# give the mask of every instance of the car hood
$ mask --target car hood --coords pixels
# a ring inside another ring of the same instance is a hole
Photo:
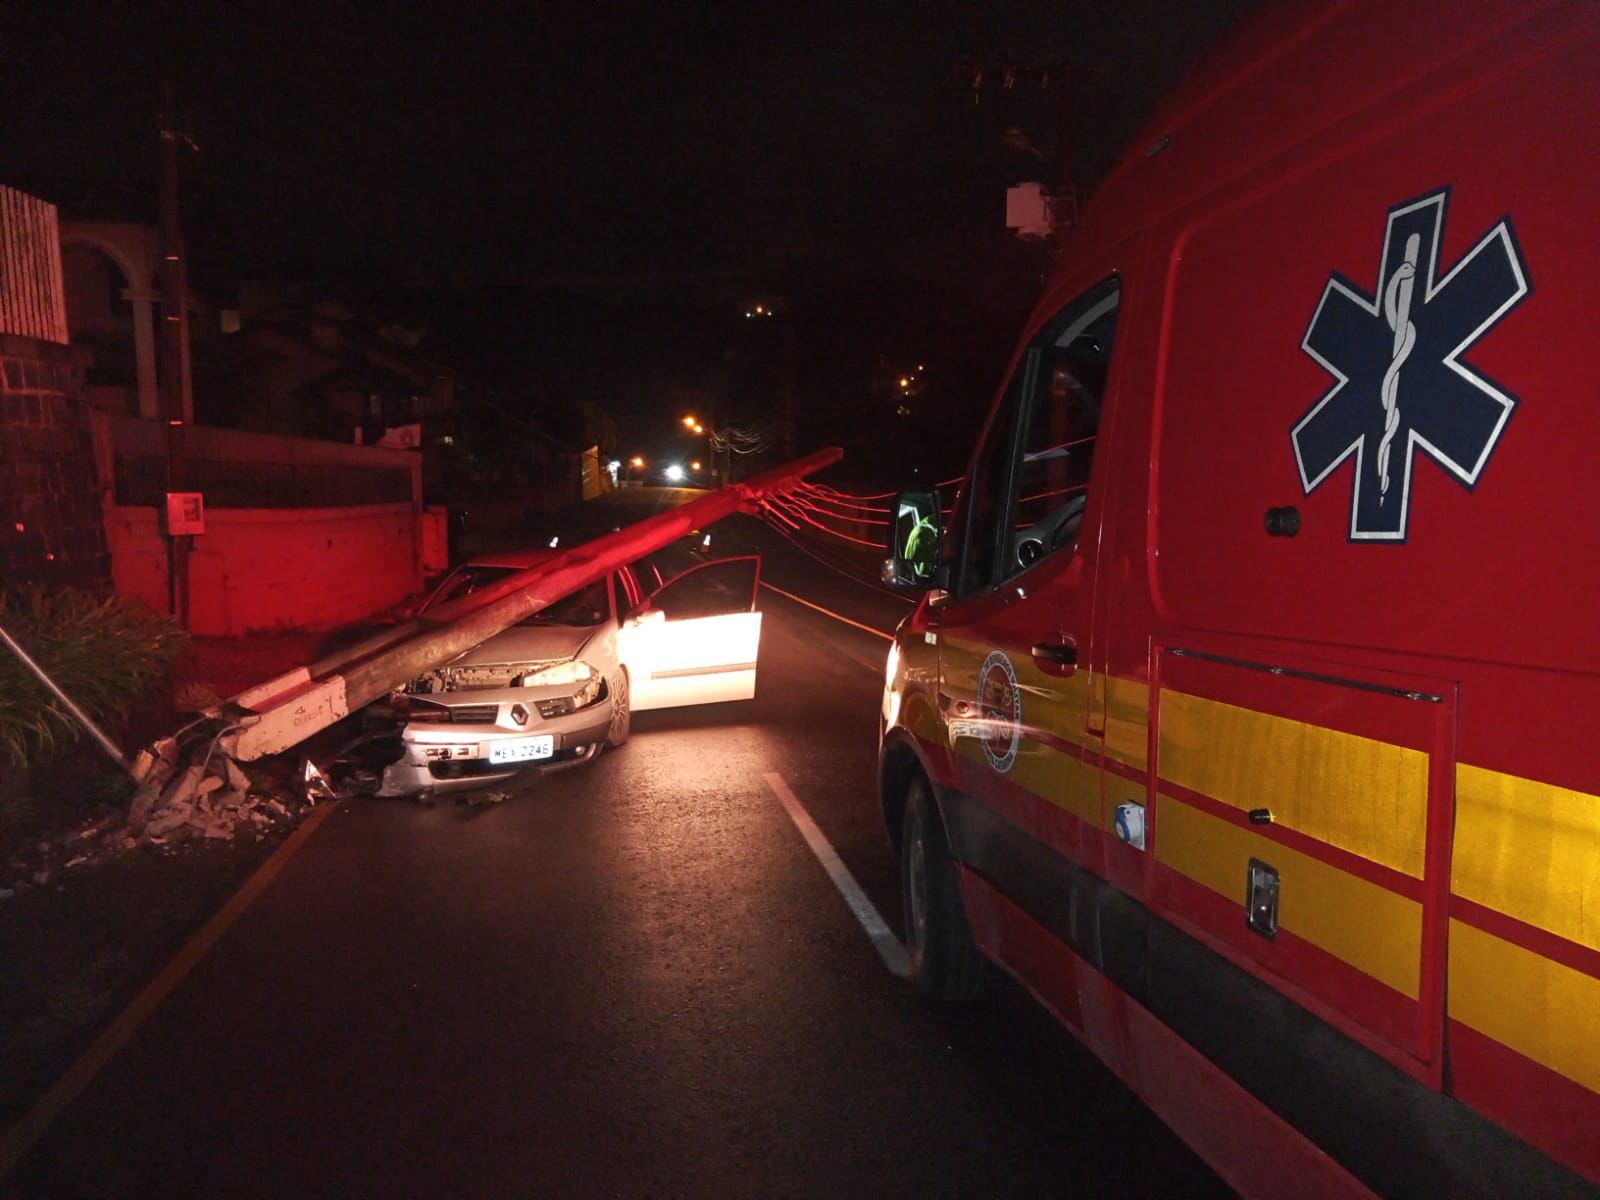
[[[575,657],[596,632],[597,628],[555,625],[518,625],[501,632],[451,662],[450,666],[463,666],[552,661]]]

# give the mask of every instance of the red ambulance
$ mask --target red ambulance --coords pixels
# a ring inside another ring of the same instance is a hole
[[[1134,142],[1068,238],[949,511],[934,493],[901,493],[887,575],[927,591],[891,651],[883,715],[881,787],[887,826],[903,862],[908,940],[919,988],[938,1001],[970,998],[993,963],[1022,982],[1240,1191],[1252,1197],[1595,1195],[1600,1174],[1600,435],[1600,6],[1590,3],[1350,3],[1261,10],[1197,70]]]

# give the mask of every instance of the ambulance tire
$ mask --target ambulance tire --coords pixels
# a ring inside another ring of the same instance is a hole
[[[955,864],[925,781],[915,777],[908,786],[902,827],[901,860],[905,928],[911,978],[924,999],[936,1007],[959,1010],[975,1001],[983,990],[987,967],[974,942],[957,878]]]
[[[620,667],[616,676],[611,680],[609,685],[612,701],[612,715],[605,741],[606,748],[613,749],[620,747],[627,741],[631,730],[630,686],[626,667]]]

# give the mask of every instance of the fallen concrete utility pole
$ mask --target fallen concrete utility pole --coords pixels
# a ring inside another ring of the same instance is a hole
[[[560,598],[696,530],[792,488],[803,478],[841,459],[840,448],[827,448],[553,556],[549,561],[366,640],[236,696],[207,715],[226,718],[238,728],[220,737],[219,747],[235,760],[246,761],[284,751],[370,702],[383,698],[415,677],[445,663]]]

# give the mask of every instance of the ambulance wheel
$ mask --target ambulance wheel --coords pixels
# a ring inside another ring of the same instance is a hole
[[[975,1000],[982,990],[986,967],[973,939],[959,887],[955,864],[925,782],[917,777],[908,786],[902,829],[901,858],[905,931],[911,977],[922,997],[938,1007],[959,1008]]]
[[[612,704],[611,720],[605,741],[606,748],[618,748],[627,741],[631,728],[630,690],[626,668],[620,668],[610,685]]]

